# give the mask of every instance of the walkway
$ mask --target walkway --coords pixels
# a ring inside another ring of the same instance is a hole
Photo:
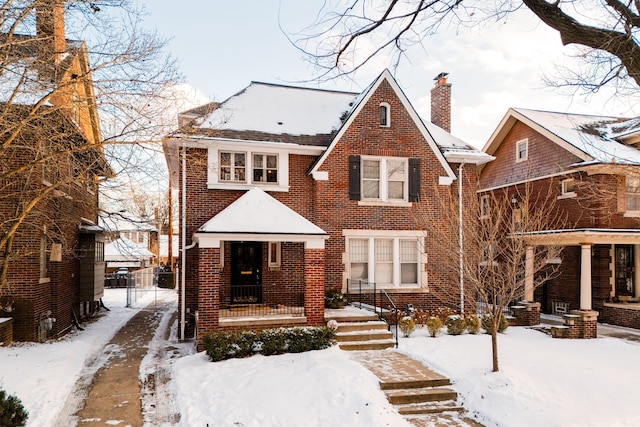
[[[83,369],[81,376],[58,419],[56,426],[80,425],[90,427],[119,425],[123,426],[140,427],[144,425],[142,404],[144,400],[149,403],[144,413],[155,417],[152,425],[173,425],[180,420],[177,411],[171,410],[170,402],[157,402],[167,393],[156,393],[158,386],[167,382],[168,378],[157,378],[164,375],[162,368],[148,376],[147,381],[140,387],[140,366],[147,354],[154,359],[160,360],[162,352],[172,350],[154,347],[154,338],[161,323],[163,316],[175,307],[174,303],[163,302],[156,305],[152,303],[133,317],[115,335],[99,356]],[[168,332],[166,326],[172,323],[167,320],[162,331],[157,332],[166,336]],[[161,343],[165,340],[156,340]]]

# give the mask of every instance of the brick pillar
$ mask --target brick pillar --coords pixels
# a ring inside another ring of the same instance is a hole
[[[515,318],[515,326],[532,326],[540,324],[540,310],[541,304],[536,302],[520,301],[517,306],[512,306],[511,310]]]
[[[591,310],[572,310],[570,314],[579,316],[576,321],[576,325],[578,330],[579,338],[589,339],[597,337],[597,324],[598,312]]]
[[[201,342],[202,335],[209,331],[217,329],[219,325],[219,311],[220,293],[219,289],[220,281],[220,274],[219,270],[220,262],[220,248],[200,248],[199,253],[198,271],[199,275],[198,302],[198,340]]]
[[[309,249],[305,248],[305,261],[304,265],[305,281],[305,315],[307,319],[307,324],[315,326],[324,324],[324,292],[325,262],[324,249]]]

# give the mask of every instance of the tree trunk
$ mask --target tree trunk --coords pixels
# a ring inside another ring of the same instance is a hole
[[[497,344],[498,326],[499,325],[496,324],[492,325],[491,337],[492,345],[492,372],[498,372],[499,370],[498,357],[498,346]]]

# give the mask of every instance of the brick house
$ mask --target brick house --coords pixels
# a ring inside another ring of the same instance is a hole
[[[199,333],[218,328],[257,327],[299,324],[319,325],[324,322],[324,296],[326,288],[361,294],[372,303],[374,289],[384,289],[397,306],[434,307],[433,289],[456,284],[458,279],[439,272],[437,244],[429,239],[424,222],[438,219],[437,193],[456,193],[458,173],[463,170],[465,192],[476,188],[476,166],[492,159],[449,134],[451,86],[443,73],[432,90],[432,112],[437,112],[442,128],[421,119],[390,73],[386,70],[361,93],[327,91],[254,82],[225,101],[187,111],[178,118],[183,128],[164,142],[173,187],[180,191],[181,233],[182,267],[186,283],[180,302],[184,317],[194,313]]]
[[[552,314],[584,313],[593,319],[612,324],[640,328],[640,230],[640,151],[637,144],[640,140],[640,120],[518,109],[510,109],[499,124],[484,148],[485,152],[496,157],[495,161],[482,167],[479,179],[481,193],[501,189],[512,189],[527,182],[539,189],[551,188],[557,196],[556,208],[569,219],[570,228],[561,230],[540,230],[528,237],[531,251],[538,245],[560,245],[563,249],[561,259],[553,261],[560,263],[560,275],[528,293],[525,300],[541,303],[541,312]]]
[[[13,338],[22,341],[40,341],[65,334],[79,320],[94,310],[103,293],[104,279],[104,264],[102,228],[98,226],[98,177],[110,175],[111,171],[105,162],[101,147],[101,137],[86,47],[84,43],[64,39],[64,1],[52,0],[41,4],[36,12],[36,35],[3,34],[3,55],[0,134],[3,145],[0,166],[5,177],[0,185],[0,221],[4,237],[13,226],[18,228],[9,241],[3,239],[0,251],[5,267],[0,298],[0,316],[13,318]]]

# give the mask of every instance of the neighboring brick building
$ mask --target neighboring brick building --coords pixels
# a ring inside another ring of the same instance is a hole
[[[111,171],[104,161],[97,112],[88,62],[88,53],[84,43],[66,40],[64,32],[64,2],[60,0],[42,1],[36,12],[36,35],[2,34],[3,67],[0,76],[2,90],[0,94],[0,170],[2,177],[0,188],[0,252],[4,267],[0,292],[0,316],[13,317],[13,338],[22,341],[36,341],[59,336],[69,331],[75,322],[93,311],[103,292],[104,270],[102,229],[97,224],[98,200],[97,177],[109,175]]]
[[[464,191],[476,191],[476,165],[492,160],[435,125],[420,118],[389,72],[385,71],[361,94],[254,83],[222,103],[200,107],[180,115],[181,131],[164,142],[173,188],[180,190],[181,245],[186,251],[183,267],[187,282],[181,304],[184,317],[197,312],[199,334],[215,328],[258,327],[266,325],[319,324],[323,322],[325,289],[335,289],[350,293],[361,290],[371,300],[373,289],[385,289],[398,307],[410,303],[417,307],[433,308],[432,289],[457,284],[457,276],[451,277],[439,270],[437,242],[430,241],[424,221],[437,221],[441,214],[436,193],[456,194],[456,172],[464,169]],[[434,101],[432,111],[439,110],[438,100],[446,98],[445,108],[450,104],[450,87],[443,76],[438,79],[434,91],[445,85],[445,94]]]
[[[482,191],[512,188],[519,184],[530,183],[537,188],[552,188],[557,194],[556,208],[567,216],[572,228],[561,230],[542,230],[529,236],[528,241],[532,248],[538,245],[558,245],[563,247],[559,276],[549,281],[528,295],[526,299],[539,302],[543,313],[562,314],[575,310],[583,312],[599,311],[599,321],[618,325],[640,328],[640,196],[640,151],[636,145],[640,140],[640,120],[516,109],[509,109],[483,150],[497,159],[482,168],[479,180]]]

